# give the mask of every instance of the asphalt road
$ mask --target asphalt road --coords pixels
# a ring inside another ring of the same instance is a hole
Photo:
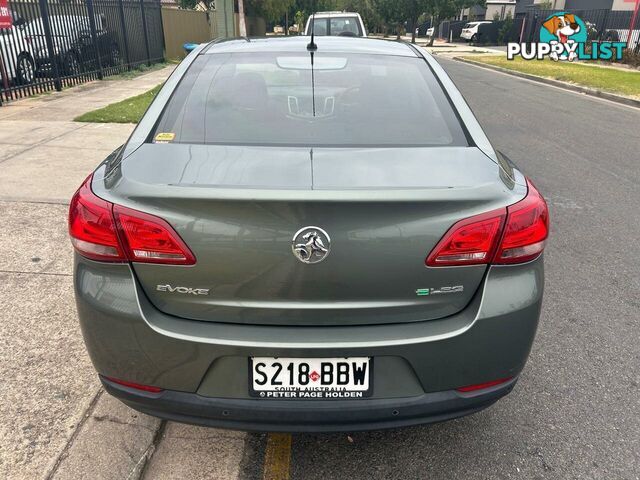
[[[511,158],[526,174],[532,177],[551,205],[552,235],[546,255],[547,287],[541,324],[529,362],[514,392],[483,413],[446,423],[391,431],[330,435],[293,435],[290,472],[293,479],[355,479],[552,478],[637,479],[640,475],[640,219],[640,111],[444,59],[440,61],[468,101],[497,148]],[[245,454],[244,476],[258,476],[265,436],[250,435]]]

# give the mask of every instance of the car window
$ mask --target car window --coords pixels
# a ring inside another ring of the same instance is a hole
[[[313,25],[315,35],[322,36],[328,35],[328,30],[329,22],[327,18],[314,18]],[[311,34],[311,30],[307,33]]]
[[[364,146],[426,146],[467,145],[464,132],[449,102],[426,62],[422,58],[375,55],[344,55],[316,53],[313,73],[309,54],[243,53],[202,55],[195,60],[174,92],[161,117],[154,135],[164,133],[176,143],[243,145]]]
[[[465,29],[471,28],[472,24],[468,23],[462,28],[466,28]]]
[[[356,17],[338,17],[330,19],[330,34],[333,36],[338,36],[342,35],[351,34],[357,36],[361,35],[359,24]]]

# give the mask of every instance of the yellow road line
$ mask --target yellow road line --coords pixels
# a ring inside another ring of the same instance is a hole
[[[268,435],[263,468],[263,480],[290,480],[290,470],[291,448],[292,438],[290,434],[282,433],[270,433]]]

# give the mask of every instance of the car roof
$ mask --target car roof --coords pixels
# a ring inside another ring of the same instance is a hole
[[[357,37],[348,37],[316,36],[315,41],[318,47],[318,52],[344,53],[373,54],[412,57],[418,57],[417,53],[407,43],[403,42],[388,40]],[[202,54],[275,52],[290,53],[295,52],[306,53],[310,36],[296,36],[294,37],[283,37],[245,38],[225,40],[213,42],[205,48]]]
[[[359,16],[359,14],[355,12],[342,12],[336,11],[334,12],[318,12],[313,15],[316,19],[317,18],[342,17],[347,16],[351,17],[355,16]]]

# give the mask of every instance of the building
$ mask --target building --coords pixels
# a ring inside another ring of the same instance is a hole
[[[603,9],[617,11],[634,11],[636,4],[636,0],[551,0],[552,9],[557,10],[574,10],[578,9],[587,10]],[[535,0],[534,5],[542,3],[547,3],[543,0]]]
[[[486,7],[485,20],[503,20],[509,16],[514,19],[516,15],[516,7],[517,3],[516,0],[486,0]]]

